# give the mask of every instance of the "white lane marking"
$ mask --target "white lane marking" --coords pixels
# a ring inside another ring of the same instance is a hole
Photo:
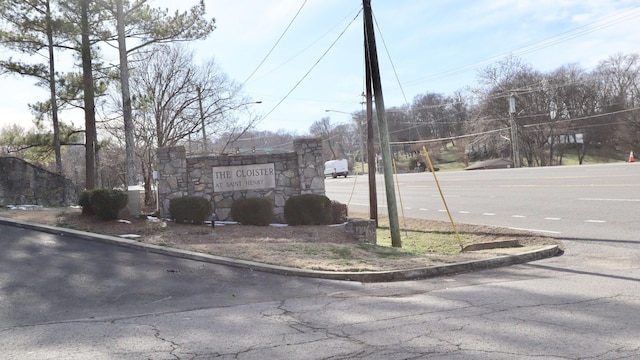
[[[640,199],[623,199],[605,198],[580,198],[577,200],[584,201],[607,201],[626,202],[640,202]]]
[[[406,210],[410,210],[413,208],[411,207],[405,207]]]
[[[495,213],[484,213],[481,215],[488,216],[495,216]]]
[[[606,221],[602,220],[587,220],[584,222],[589,223],[606,223]]]
[[[420,211],[428,211],[428,209],[426,208],[419,208]]]
[[[543,219],[548,220],[557,221],[561,220],[561,218],[555,217],[547,217]]]
[[[467,211],[459,211],[460,214],[468,214],[471,212]]]
[[[439,209],[438,212],[446,212],[446,209]]]
[[[526,216],[520,215],[513,215],[510,217],[515,218],[526,218]]]
[[[507,227],[510,229],[523,231],[536,232],[542,233],[557,234],[561,234],[561,232],[555,231],[546,230],[536,229],[519,228],[513,227]]]

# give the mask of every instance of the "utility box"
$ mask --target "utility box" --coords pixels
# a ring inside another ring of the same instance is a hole
[[[144,187],[140,186],[128,186],[128,211],[131,216],[137,216],[141,215],[141,212],[144,194]]]

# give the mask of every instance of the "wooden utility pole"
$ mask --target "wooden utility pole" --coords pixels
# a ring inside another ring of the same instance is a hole
[[[519,139],[518,138],[518,128],[517,124],[515,120],[516,112],[515,99],[515,95],[511,94],[509,98],[509,111],[511,131],[511,138],[512,152],[514,168],[519,168],[520,166]]]
[[[366,112],[367,134],[367,148],[368,176],[370,208],[370,219],[374,220],[377,228],[378,226],[377,197],[376,184],[376,170],[377,172],[374,136],[373,107],[371,71],[366,35],[366,25],[364,29],[365,40],[364,44],[365,56],[365,90]]]
[[[203,143],[203,154],[207,154],[208,153],[207,148],[207,144],[206,131],[204,114],[202,102],[202,97],[201,88],[198,84],[197,89],[197,91],[199,110],[200,117],[202,129]]]
[[[383,160],[384,175],[388,212],[392,244],[393,247],[401,247],[401,242],[397,208],[393,175],[393,165],[389,141],[388,127],[385,113],[385,109],[381,84],[375,39],[372,13],[371,4],[371,0],[363,0],[363,11],[369,62],[371,67],[371,74],[373,89],[375,100],[381,151]]]

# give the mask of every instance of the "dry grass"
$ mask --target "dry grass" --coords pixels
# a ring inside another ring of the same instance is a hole
[[[405,227],[401,233],[403,249],[390,247],[389,230],[384,227],[387,219],[380,219],[377,246],[358,243],[356,239],[344,233],[342,226],[316,226],[270,227],[242,225],[209,226],[203,225],[189,225],[125,217],[129,223],[114,221],[103,222],[92,217],[82,216],[79,209],[53,209],[41,208],[27,211],[1,209],[0,216],[34,222],[117,236],[125,234],[138,234],[142,242],[202,252],[227,257],[298,268],[333,271],[372,271],[416,268],[490,257],[505,254],[527,251],[558,242],[553,239],[521,232],[497,228],[465,225],[458,225],[464,244],[516,239],[524,246],[520,248],[486,250],[461,253],[459,243],[448,223],[416,219],[407,219]],[[355,217],[364,217],[364,214],[351,214]]]

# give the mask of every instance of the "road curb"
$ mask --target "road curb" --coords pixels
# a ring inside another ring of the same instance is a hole
[[[224,265],[289,276],[297,276],[336,280],[365,282],[363,283],[415,280],[451,274],[468,272],[519,264],[555,256],[561,253],[558,245],[551,245],[532,251],[516,254],[500,256],[494,258],[468,261],[444,265],[412,269],[385,271],[357,272],[346,272],[318,271],[292,268],[234,259],[168,247],[160,246],[117,237],[33,223],[0,217],[0,224],[64,236],[68,236],[81,239],[159,254],[171,256],[198,261]]]

